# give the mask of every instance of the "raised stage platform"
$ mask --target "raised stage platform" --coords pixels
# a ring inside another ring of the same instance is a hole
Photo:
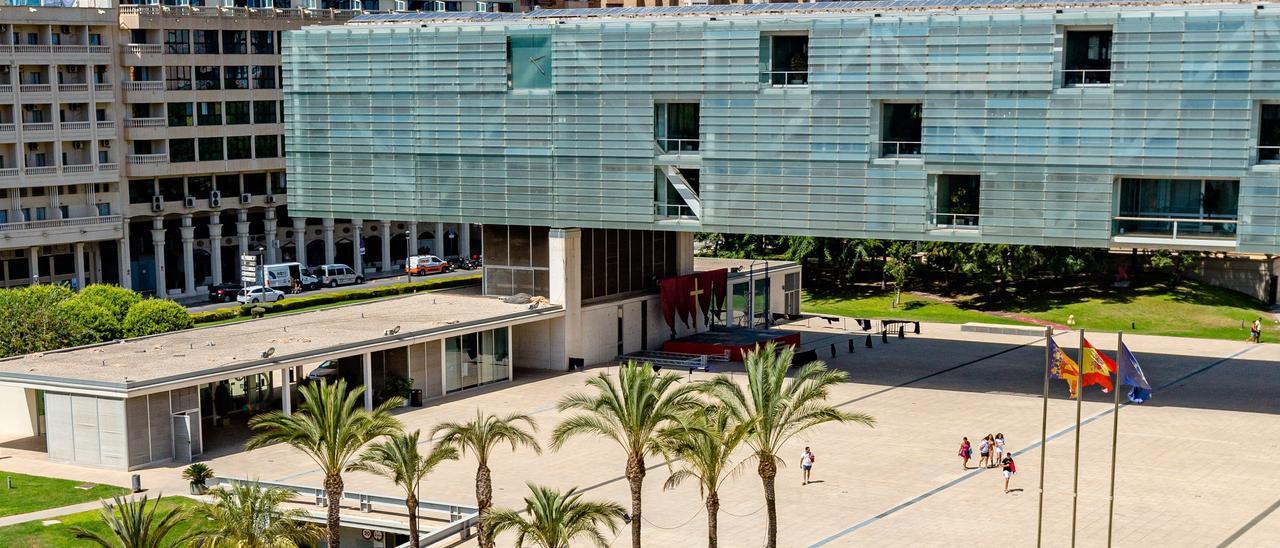
[[[716,326],[709,331],[664,342],[663,351],[686,354],[698,354],[710,356],[727,356],[730,361],[741,361],[744,353],[771,341],[781,345],[799,346],[801,340],[800,333],[788,331],[755,329]]]

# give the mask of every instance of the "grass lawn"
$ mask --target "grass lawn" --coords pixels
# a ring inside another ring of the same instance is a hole
[[[91,489],[83,490],[75,487],[86,482],[43,477],[0,471],[0,478],[11,478],[13,482],[13,489],[7,489],[2,479],[0,479],[0,516],[9,516],[97,500],[129,492],[124,488],[107,485],[95,484]],[[12,546],[16,545],[0,542],[0,546]]]
[[[27,522],[0,528],[0,546],[20,546],[26,548],[61,548],[82,547],[87,545],[86,541],[76,540],[69,529],[75,525],[100,533],[107,533],[107,527],[103,525],[99,517],[100,511],[96,509],[89,511],[67,515],[56,518],[62,523],[46,526],[39,521]],[[165,497],[160,500],[160,507],[156,515],[175,507],[189,507],[200,503],[185,497]],[[186,520],[179,523],[174,529],[171,539],[187,532],[192,526],[192,521]]]
[[[809,313],[836,315],[859,318],[912,320],[943,323],[966,323],[971,322],[1020,325],[1025,323],[964,308],[942,301],[905,293],[901,297],[900,306],[893,308],[893,292],[826,294],[815,296],[806,291],[803,296],[802,311]]]

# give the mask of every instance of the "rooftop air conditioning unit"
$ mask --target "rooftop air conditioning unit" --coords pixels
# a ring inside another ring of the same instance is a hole
[[[265,203],[271,204],[276,202],[276,197],[273,195],[268,195],[266,196],[265,197]]]
[[[163,197],[159,196],[153,196],[151,208],[153,212],[158,212],[164,210],[164,201]]]
[[[220,192],[215,190],[211,192],[209,199],[209,206],[213,208],[220,207],[220,201],[221,197]]]
[[[242,193],[240,196],[240,203],[243,204],[247,204],[251,202],[251,194],[247,193]]]
[[[195,208],[196,198],[191,196],[184,196],[184,207],[189,208]]]

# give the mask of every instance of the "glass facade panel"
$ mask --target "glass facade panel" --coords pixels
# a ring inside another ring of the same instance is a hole
[[[511,359],[509,348],[509,328],[500,328],[445,339],[445,392],[449,393],[497,382],[507,381],[510,375]]]
[[[550,35],[525,35],[508,37],[508,54],[509,86],[513,89],[548,89],[552,87],[552,44]]]
[[[1115,221],[1114,234],[1121,236],[1150,236],[1164,238],[1236,238],[1239,201],[1239,180],[1160,179],[1135,179],[1127,178],[1120,181],[1118,216]]]
[[[934,225],[941,227],[978,227],[980,218],[979,214],[981,184],[979,175],[943,174],[936,176],[937,185],[936,198],[936,211],[934,217]]]

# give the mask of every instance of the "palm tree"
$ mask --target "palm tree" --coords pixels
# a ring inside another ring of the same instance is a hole
[[[625,475],[630,485],[632,510],[630,517],[633,548],[641,548],[641,489],[646,472],[645,455],[663,454],[663,429],[681,422],[681,412],[703,404],[693,396],[694,384],[679,385],[680,377],[674,374],[658,374],[651,365],[629,362],[620,367],[617,384],[607,373],[601,373],[585,382],[595,390],[593,394],[576,393],[565,396],[558,405],[560,411],[575,410],[584,412],[564,420],[555,430],[552,437],[553,447],[559,450],[570,437],[584,434],[603,437],[619,444],[627,454]]]
[[[766,548],[775,548],[777,544],[777,524],[775,482],[781,449],[792,437],[812,427],[829,422],[854,422],[873,427],[875,419],[867,414],[842,412],[826,403],[830,387],[847,379],[845,372],[828,370],[823,362],[815,361],[801,367],[791,379],[786,378],[794,357],[794,349],[788,345],[780,349],[771,343],[747,354],[744,360],[747,378],[747,391],[727,376],[721,375],[708,382],[705,390],[723,404],[736,420],[753,425],[745,441],[751,448],[764,486],[768,524]]]
[[[300,508],[284,509],[280,506],[291,499],[296,493],[283,488],[264,488],[255,481],[235,483],[230,489],[222,487],[207,492],[215,499],[215,503],[198,506],[193,512],[193,517],[209,524],[209,528],[194,535],[198,546],[207,547],[232,546],[236,548],[292,548],[311,545],[323,537],[323,530],[317,526],[303,521],[308,513]]]
[[[612,502],[583,501],[575,487],[564,493],[542,486],[530,484],[531,496],[525,498],[527,519],[520,512],[505,509],[496,511],[484,519],[485,525],[495,536],[510,529],[517,533],[515,547],[524,547],[527,541],[543,548],[568,548],[578,537],[585,537],[601,548],[608,546],[608,541],[600,531],[601,527],[607,528],[611,533],[617,533],[625,512],[622,506]]]
[[[734,466],[732,462],[732,455],[751,432],[753,423],[737,421],[732,414],[718,407],[713,407],[704,411],[699,410],[689,414],[686,425],[672,429],[667,435],[671,439],[670,453],[683,464],[681,468],[674,470],[664,484],[664,489],[671,489],[688,479],[696,480],[703,495],[708,516],[708,548],[715,548],[718,544],[718,514],[720,503],[718,491],[723,482],[739,473],[744,463]]]
[[[100,514],[101,521],[107,526],[109,533],[105,535],[77,526],[68,529],[77,540],[84,540],[105,548],[167,548],[179,546],[189,539],[189,535],[176,535],[175,528],[185,518],[185,512],[180,508],[174,508],[157,514],[160,499],[158,497],[149,503],[147,495],[134,499],[117,496],[110,502],[104,501]]]
[[[342,473],[352,464],[361,448],[372,440],[401,431],[402,427],[389,411],[402,405],[402,398],[394,396],[372,411],[365,410],[360,399],[366,387],[361,386],[349,390],[345,380],[339,379],[333,385],[323,381],[304,386],[299,390],[304,400],[297,411],[287,416],[278,410],[256,416],[250,422],[251,429],[259,431],[246,445],[247,450],[278,442],[288,444],[303,452],[317,464],[323,473],[327,503],[326,545],[332,548],[340,548],[339,504],[344,488]]]
[[[422,481],[444,460],[457,460],[459,453],[453,446],[436,445],[430,453],[424,456],[418,450],[420,430],[407,434],[402,433],[391,436],[388,440],[374,444],[366,449],[356,464],[349,469],[368,472],[387,478],[405,490],[405,499],[409,520],[410,544],[412,548],[419,548],[420,538],[418,531],[418,490]]]
[[[485,519],[489,515],[492,504],[492,478],[488,462],[493,449],[500,444],[509,444],[513,452],[520,446],[530,447],[537,453],[541,454],[541,448],[531,433],[538,427],[531,417],[525,414],[512,414],[504,416],[482,415],[478,409],[476,419],[465,423],[442,423],[432,430],[429,437],[434,438],[441,434],[439,444],[457,449],[464,454],[469,452],[475,456],[478,462],[475,482],[478,511],[481,519],[477,528],[478,541],[481,548],[493,548],[493,537],[489,534]],[[527,423],[528,431],[521,427],[520,423]]]

